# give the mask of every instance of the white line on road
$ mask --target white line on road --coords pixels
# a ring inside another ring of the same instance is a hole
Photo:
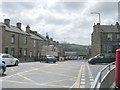
[[[91,86],[94,81],[94,79],[89,66],[87,62],[87,66],[89,74],[89,80]]]
[[[11,69],[11,71],[16,71],[13,69]]]

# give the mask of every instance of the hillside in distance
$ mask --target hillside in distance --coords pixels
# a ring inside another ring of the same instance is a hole
[[[65,51],[72,52],[77,52],[79,56],[80,55],[88,55],[90,47],[91,46],[83,45],[73,44],[65,43],[63,46]]]

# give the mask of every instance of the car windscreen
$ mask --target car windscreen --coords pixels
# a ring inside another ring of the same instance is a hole
[[[53,56],[46,56],[49,58],[56,58]]]

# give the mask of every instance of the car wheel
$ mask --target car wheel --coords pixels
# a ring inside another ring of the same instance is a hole
[[[56,63],[56,61],[53,61],[53,63]]]
[[[16,61],[15,64],[15,66],[18,66],[18,61]]]
[[[4,63],[6,62],[2,61],[3,64],[6,64]]]
[[[44,61],[47,63],[48,63],[48,60]]]
[[[0,73],[1,77],[4,73],[4,69],[2,68],[1,68]]]
[[[41,61],[40,62],[41,64]]]

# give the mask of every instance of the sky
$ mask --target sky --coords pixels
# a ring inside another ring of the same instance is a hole
[[[91,45],[91,34],[93,31],[93,25],[98,23],[99,21],[99,19],[98,14],[91,14],[91,12],[96,12],[100,13],[101,24],[104,25],[110,25],[113,24],[114,26],[117,21],[118,23],[118,0],[110,0],[105,2],[101,0],[98,3],[98,0],[53,0],[8,0],[4,0],[0,2],[1,9],[0,10],[0,22],[3,22],[5,18],[9,18],[10,20],[10,24],[15,26],[17,22],[21,22],[22,24],[22,28],[25,32],[25,29],[26,25],[29,25],[31,29],[32,30],[36,31],[41,34],[41,35],[46,36],[46,32],[49,36],[49,37],[56,41],[63,42],[78,44],[83,45]]]

